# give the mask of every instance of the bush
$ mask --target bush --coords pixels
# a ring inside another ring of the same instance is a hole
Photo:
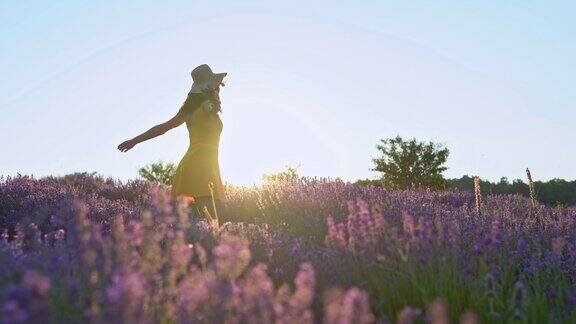
[[[138,172],[140,176],[146,180],[154,182],[158,182],[166,185],[170,185],[174,176],[176,169],[174,163],[169,162],[165,164],[161,161],[153,163],[140,168]]]

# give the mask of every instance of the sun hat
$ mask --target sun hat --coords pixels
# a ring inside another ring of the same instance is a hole
[[[198,66],[192,70],[191,75],[193,80],[193,84],[190,93],[202,93],[206,88],[215,89],[222,83],[222,81],[227,74],[228,73],[214,73],[211,69],[207,64],[203,64]]]

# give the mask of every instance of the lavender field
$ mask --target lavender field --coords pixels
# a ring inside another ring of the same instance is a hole
[[[221,323],[568,323],[576,323],[576,209],[532,205],[529,199],[519,196],[484,196],[478,213],[474,194],[466,192],[390,191],[374,187],[361,187],[335,180],[305,178],[298,181],[270,183],[258,188],[227,187],[227,210],[220,215],[220,223],[190,218],[190,208],[182,201],[171,201],[167,186],[136,180],[124,183],[84,173],[38,179],[25,176],[3,178],[0,183],[0,321],[6,323],[42,322],[47,323]]]

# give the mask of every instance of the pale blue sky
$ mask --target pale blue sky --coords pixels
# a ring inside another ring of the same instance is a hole
[[[286,164],[298,165],[302,175],[337,177],[347,180],[376,177],[370,169],[379,139],[399,135],[444,143],[452,150],[446,174],[450,178],[472,173],[494,181],[500,177],[523,178],[528,165],[537,179],[576,178],[575,82],[576,68],[576,1],[285,1],[281,4],[265,1],[50,1],[0,1],[0,129],[2,134],[0,174],[64,174],[76,171],[92,171],[122,179],[136,178],[138,167],[156,160],[179,162],[189,143],[184,125],[122,154],[115,148],[120,142],[174,116],[191,85],[190,70],[206,62],[217,72],[229,72],[227,87],[222,90],[224,128],[221,139],[220,160],[224,181],[245,185],[259,181],[262,174],[282,170]]]

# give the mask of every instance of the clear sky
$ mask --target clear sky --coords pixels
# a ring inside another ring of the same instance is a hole
[[[300,165],[301,175],[337,177],[347,180],[377,177],[370,169],[379,139],[398,135],[443,143],[451,150],[446,176],[477,175],[494,181],[501,177],[524,178],[524,169],[530,166],[536,179],[576,178],[576,104],[576,1],[296,1],[0,1],[0,174],[58,175],[78,171],[94,171],[120,179],[136,178],[138,167],[157,160],[179,162],[189,143],[184,125],[121,154],[116,145],[175,115],[191,85],[190,70],[201,63],[208,63],[215,72],[228,72],[228,84],[222,91],[224,129],[221,137],[220,160],[224,181],[235,184],[251,184],[259,181],[262,174],[282,170],[285,165]]]

